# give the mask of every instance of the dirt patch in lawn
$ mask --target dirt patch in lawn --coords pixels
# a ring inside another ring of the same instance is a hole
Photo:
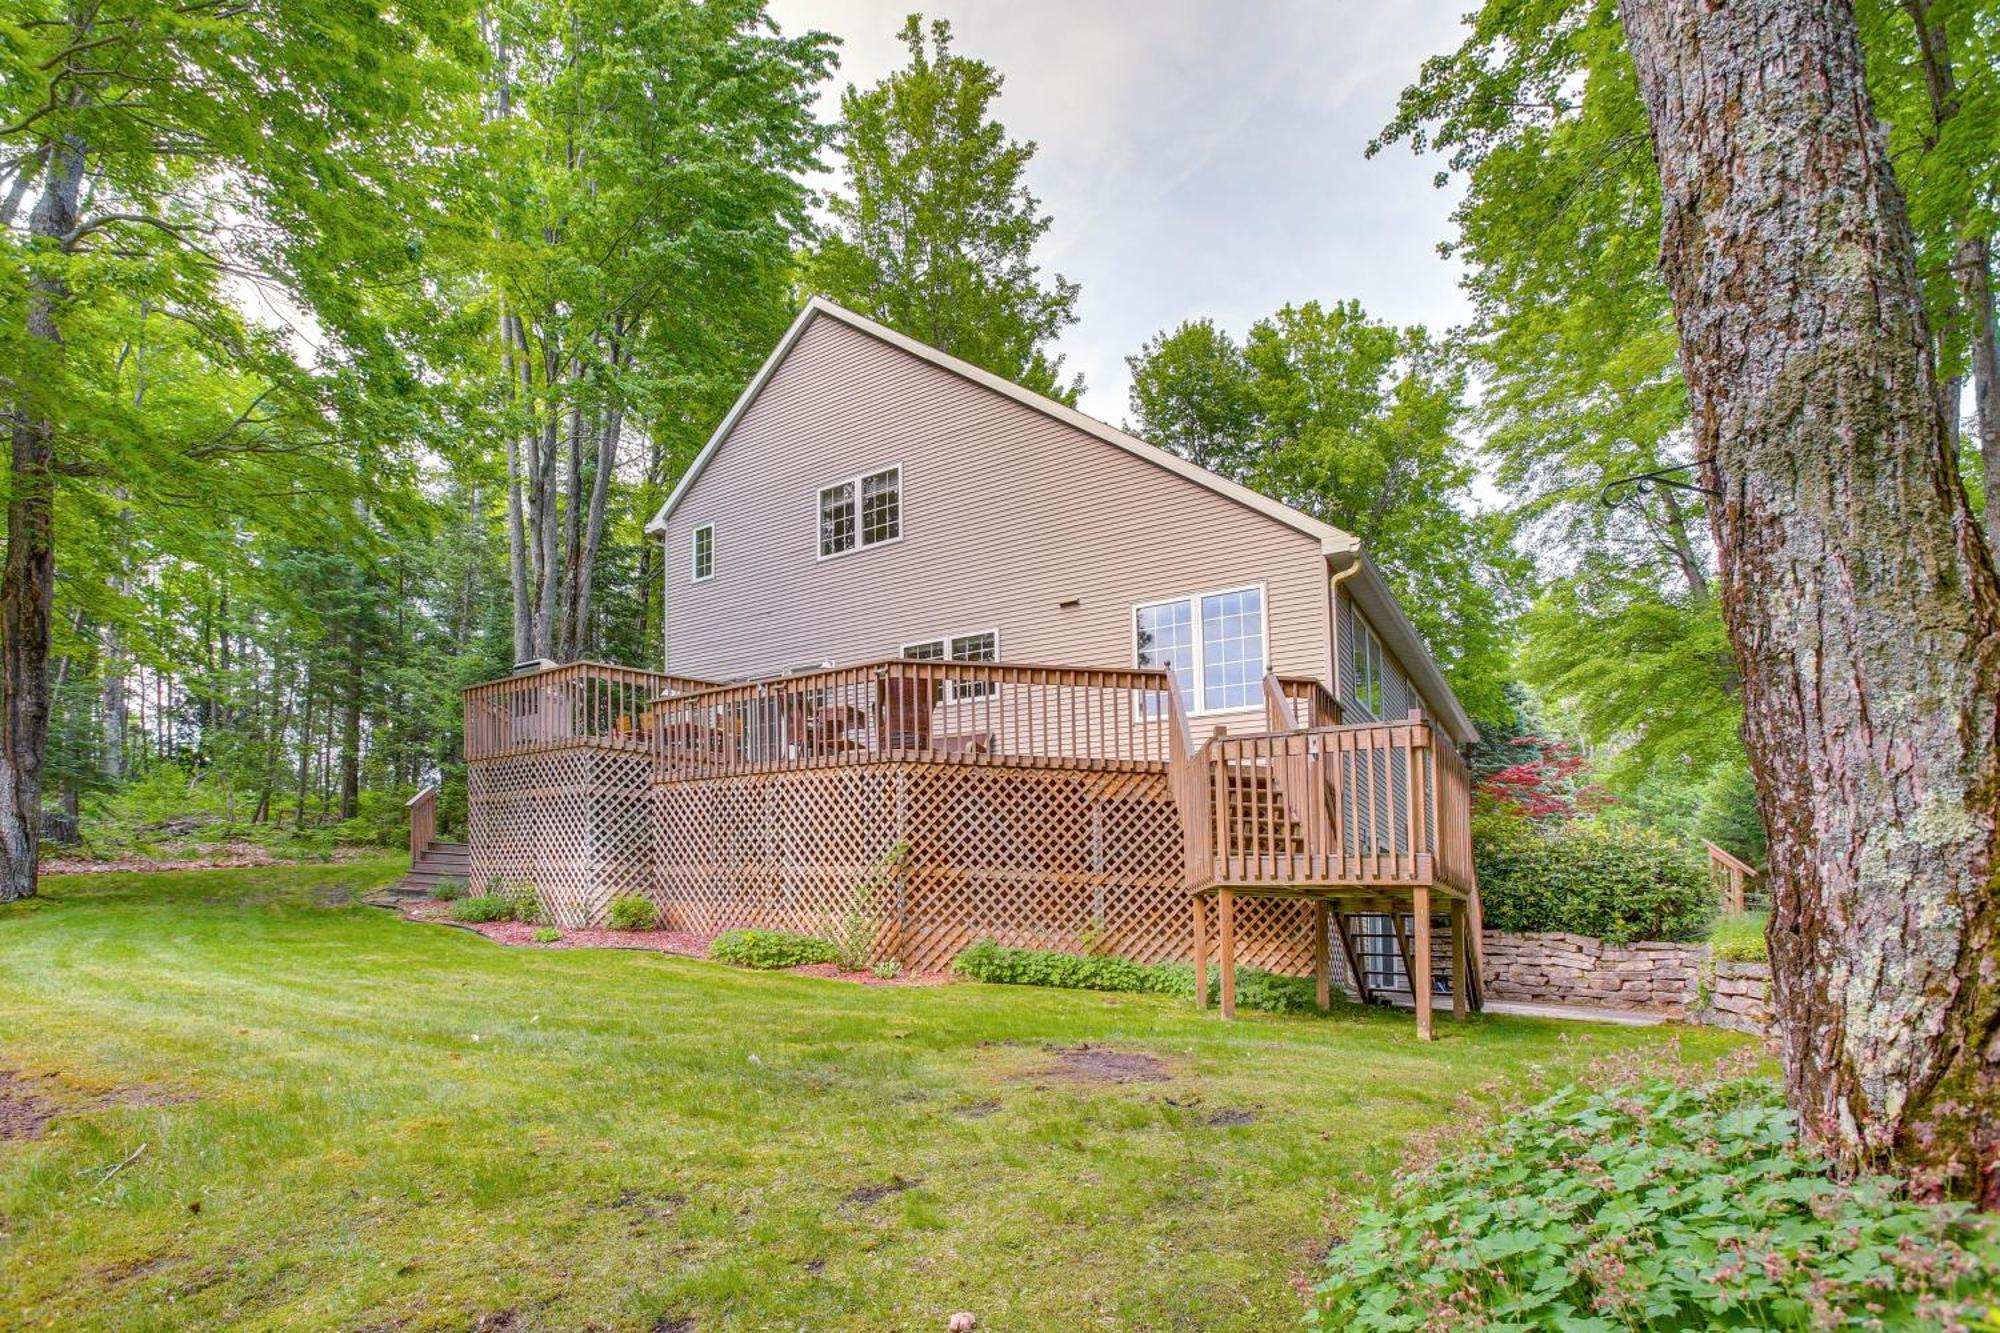
[[[921,1184],[921,1179],[906,1179],[895,1174],[887,1183],[856,1188],[844,1196],[843,1203],[850,1205],[869,1206]]]
[[[1107,1047],[1084,1044],[1070,1047],[1051,1046],[1043,1048],[1056,1058],[1049,1064],[1030,1072],[1027,1076],[1048,1083],[1105,1084],[1124,1084],[1166,1082],[1174,1076],[1162,1059],[1143,1052],[1122,1051]]]
[[[36,1086],[46,1080],[31,1079],[11,1072],[0,1071],[0,1141],[37,1139],[42,1137],[48,1124],[56,1118],[61,1109],[56,1103],[43,1096]]]
[[[1222,1109],[1211,1113],[1203,1122],[1206,1126],[1216,1128],[1231,1128],[1248,1126],[1256,1122],[1258,1117],[1255,1111],[1244,1109]]]

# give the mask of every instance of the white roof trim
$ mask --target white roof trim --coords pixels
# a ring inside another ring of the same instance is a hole
[[[915,356],[1091,435],[1319,540],[1325,555],[1341,555],[1358,551],[1359,543],[1352,535],[1230,480],[1217,475],[1138,438],[817,296],[808,302],[645,529],[650,535],[663,533],[667,519],[706,468],[718,448],[815,316],[827,315]]]

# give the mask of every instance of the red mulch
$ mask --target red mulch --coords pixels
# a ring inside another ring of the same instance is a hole
[[[663,930],[641,931],[560,927],[561,939],[543,944],[532,938],[538,927],[518,922],[462,923],[451,921],[449,902],[427,901],[404,907],[405,914],[414,920],[449,924],[477,932],[496,943],[542,949],[604,948],[652,951],[707,960],[715,935]],[[946,972],[908,973],[891,978],[879,977],[869,972],[845,972],[833,964],[812,964],[786,970],[795,975],[849,981],[871,986],[930,986],[948,983],[952,978]]]

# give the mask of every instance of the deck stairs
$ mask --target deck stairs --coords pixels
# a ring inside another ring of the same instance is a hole
[[[466,844],[433,839],[426,842],[420,854],[414,858],[410,871],[400,880],[383,891],[381,897],[402,904],[428,899],[439,882],[452,879],[467,885],[469,878],[469,852]]]

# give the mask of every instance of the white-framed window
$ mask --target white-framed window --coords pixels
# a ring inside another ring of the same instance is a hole
[[[991,629],[902,645],[899,655],[906,659],[926,661],[981,662],[998,662],[998,629]],[[948,698],[959,699],[983,697],[992,692],[991,683],[982,681],[952,682]]]
[[[821,559],[901,539],[900,464],[882,470],[852,477],[822,488],[818,494],[818,554]]]
[[[1197,714],[1239,710],[1257,706],[1261,700],[1261,683],[1268,661],[1264,586],[1252,585],[1134,605],[1133,612],[1135,664],[1141,667],[1161,667],[1170,671],[1188,712]]]
[[[1385,656],[1379,640],[1364,618],[1350,610],[1351,622],[1349,677],[1353,700],[1375,720],[1381,720],[1384,701]]]
[[[691,580],[697,582],[709,580],[714,575],[715,546],[714,525],[710,523],[695,528],[691,541]]]

